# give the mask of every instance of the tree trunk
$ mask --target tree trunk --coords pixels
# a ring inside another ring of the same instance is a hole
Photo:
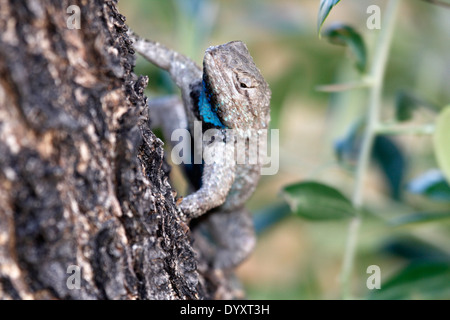
[[[162,144],[148,128],[146,101],[143,90],[147,84],[147,78],[133,75],[134,52],[126,33],[125,18],[116,10],[116,1],[0,0],[0,299],[198,299],[215,297],[217,292],[225,289],[207,280],[197,269],[198,261],[191,246],[189,227],[182,222],[168,178],[169,167],[164,163]],[[72,11],[66,9],[75,3],[81,10],[80,29],[70,29],[77,25]]]

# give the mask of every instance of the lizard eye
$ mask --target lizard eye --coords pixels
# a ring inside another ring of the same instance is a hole
[[[254,86],[253,82],[251,78],[247,76],[239,77],[237,78],[239,79],[237,79],[241,88],[253,88]]]

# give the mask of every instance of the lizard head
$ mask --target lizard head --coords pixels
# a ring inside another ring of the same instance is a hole
[[[211,47],[206,50],[203,62],[203,81],[204,93],[207,97],[214,115],[224,127],[235,129],[261,129],[268,128],[270,116],[270,102],[271,92],[268,85],[255,64],[245,44],[240,41],[234,41],[222,45]]]

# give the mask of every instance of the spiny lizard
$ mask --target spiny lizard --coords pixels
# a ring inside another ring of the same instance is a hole
[[[250,155],[248,143],[243,146],[244,150],[234,150],[238,147],[233,136],[228,133],[232,129],[233,135],[245,140],[258,135],[268,128],[270,117],[270,102],[271,92],[268,85],[255,64],[245,44],[240,41],[233,41],[222,45],[211,47],[206,50],[203,62],[203,70],[191,60],[185,56],[167,48],[156,42],[145,40],[130,32],[135,50],[152,63],[168,72],[175,83],[181,90],[182,102],[173,98],[149,101],[150,115],[154,126],[161,125],[164,135],[167,141],[174,130],[181,128],[189,128],[190,132],[194,132],[194,121],[202,121],[203,130],[215,128],[214,138],[205,142],[201,146],[205,150],[212,145],[213,140],[216,153],[222,155],[220,161],[209,162],[203,161],[201,171],[201,182],[197,184],[197,190],[183,199],[180,205],[183,217],[187,221],[202,216],[217,247],[212,263],[215,268],[222,269],[234,267],[250,254],[255,244],[255,239],[251,216],[244,206],[254,191],[259,179],[262,164],[237,163],[235,153],[244,151],[247,160]],[[202,150],[193,150],[198,154]]]

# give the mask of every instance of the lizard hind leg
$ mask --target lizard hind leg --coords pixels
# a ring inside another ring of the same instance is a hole
[[[251,254],[256,244],[256,238],[254,230],[252,218],[250,212],[243,207],[232,211],[216,211],[208,218],[208,224],[213,238],[217,246],[215,257],[213,263],[215,269],[230,269],[236,267]]]

